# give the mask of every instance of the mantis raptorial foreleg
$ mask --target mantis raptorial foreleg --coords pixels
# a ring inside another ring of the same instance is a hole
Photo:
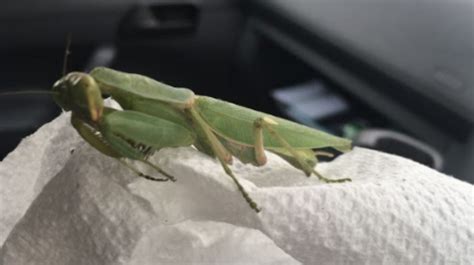
[[[110,157],[119,158],[123,156],[111,147],[102,136],[98,129],[89,123],[80,118],[77,114],[72,113],[71,118],[71,123],[76,130],[82,137],[82,138],[98,151]]]
[[[107,143],[108,143],[124,157],[137,160],[148,165],[172,181],[176,181],[176,178],[166,172],[156,165],[147,160],[148,156],[156,150],[166,147],[180,146],[194,142],[194,135],[186,128],[175,123],[139,112],[133,111],[115,111],[104,116],[103,120],[99,124],[100,131]]]
[[[204,133],[208,143],[210,146],[214,154],[220,162],[226,174],[231,177],[240,192],[251,208],[258,212],[261,210],[249,195],[227,164],[230,164],[231,160],[231,155],[225,148],[212,131],[206,123],[201,117],[198,112],[190,108],[190,113],[193,118],[194,122],[201,128]]]
[[[140,176],[150,180],[163,181],[164,179],[150,177],[136,169],[121,159],[127,158],[139,161],[148,165],[166,177],[166,180],[176,181],[176,178],[166,172],[157,166],[147,160],[148,156],[158,149],[172,142],[179,146],[183,143],[193,142],[193,135],[185,128],[165,120],[140,113],[131,111],[120,111],[106,110],[104,116],[98,125],[90,124],[77,115],[72,115],[71,120],[72,124],[84,139],[95,148],[101,152],[118,160]]]
[[[107,142],[99,131],[91,125],[86,122],[76,115],[72,114],[71,118],[71,122],[74,127],[85,140],[98,151],[116,159],[119,162],[131,170],[139,176],[149,180],[160,181],[166,181],[171,179],[168,177],[164,179],[156,178],[147,175],[143,173],[134,167],[123,160],[122,155],[113,149],[111,145]]]
[[[328,183],[342,182],[351,181],[351,180],[347,178],[339,179],[330,179],[326,178],[316,171],[314,170],[313,166],[305,162],[304,158],[300,155],[298,151],[294,148],[282,137],[271,127],[278,126],[278,123],[272,119],[268,117],[264,117],[257,119],[254,123],[256,133],[263,135],[263,129],[266,129],[274,139],[278,141],[286,150],[292,154],[292,155],[300,165],[302,169],[306,172],[311,172],[316,175],[319,179]],[[260,148],[256,147],[255,149],[257,150]],[[321,153],[322,156],[326,153]]]
[[[106,140],[102,135],[100,131],[93,127],[89,124],[76,115],[74,113],[71,117],[71,122],[74,127],[85,140],[98,151],[116,159],[119,162],[131,170],[139,176],[149,180],[158,181],[166,181],[170,180],[175,181],[175,178],[153,165],[152,167],[158,170],[158,172],[166,176],[166,178],[164,179],[152,177],[145,174],[123,160],[123,155],[119,154]],[[147,161],[141,161],[146,163]]]

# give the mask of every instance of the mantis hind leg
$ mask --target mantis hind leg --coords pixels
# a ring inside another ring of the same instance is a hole
[[[323,176],[318,172],[314,169],[313,165],[307,163],[302,155],[299,151],[294,148],[281,136],[271,127],[278,126],[278,123],[271,119],[272,118],[264,117],[256,120],[254,123],[256,134],[260,135],[261,138],[263,138],[262,134],[262,130],[265,129],[269,132],[271,136],[281,144],[293,157],[300,166],[303,171],[312,173],[318,177],[321,180],[327,183],[337,183],[350,181],[352,180],[348,178],[336,179],[330,179]],[[263,140],[259,143],[262,146],[255,147],[256,152],[264,149]],[[321,153],[316,153],[316,155],[328,155],[322,151]],[[257,156],[260,154],[256,154]]]

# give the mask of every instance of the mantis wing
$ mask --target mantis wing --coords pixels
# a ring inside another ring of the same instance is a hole
[[[259,118],[268,117],[279,123],[273,128],[295,149],[314,149],[318,148],[331,147],[343,152],[351,150],[351,141],[346,139],[334,136],[321,131],[261,112],[209,97],[199,96],[196,101],[196,109],[213,130],[217,134],[230,142],[247,146],[252,146],[254,143],[254,130],[253,132],[254,122]],[[268,132],[264,131],[264,145],[267,150],[280,151],[285,148],[280,143],[270,136]]]
[[[121,104],[127,105],[127,102],[139,99],[147,99],[164,103],[175,106],[179,108],[184,108],[193,102],[195,95],[191,90],[182,88],[176,88],[157,81],[145,76],[136,74],[132,74],[118,71],[103,67],[97,67],[90,72],[90,75],[93,76],[105,93],[109,94]]]

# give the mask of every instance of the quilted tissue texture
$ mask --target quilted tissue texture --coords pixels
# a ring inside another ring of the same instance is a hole
[[[261,168],[235,163],[232,167],[252,196],[263,209],[258,215],[250,209],[217,162],[191,148],[165,149],[154,155],[151,160],[178,178],[176,183],[158,183],[139,178],[132,172],[114,160],[102,155],[82,141],[69,124],[69,114],[64,114],[23,141],[18,148],[0,163],[0,264],[8,265],[17,264],[70,264],[270,264],[471,264],[474,259],[474,228],[473,186],[437,172],[404,158],[359,148],[341,156],[332,162],[318,165],[318,171],[332,178],[352,177],[353,183],[325,184],[313,177],[308,178],[276,156],[269,154],[269,163]],[[156,173],[143,166],[142,170],[151,175]]]

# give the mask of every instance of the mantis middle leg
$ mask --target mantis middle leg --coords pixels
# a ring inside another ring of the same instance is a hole
[[[194,121],[201,127],[206,139],[214,154],[220,162],[226,174],[231,177],[240,192],[251,208],[257,212],[260,212],[261,210],[241,184],[228,166],[231,162],[232,155],[225,148],[214,134],[207,123],[203,120],[199,113],[193,109],[190,109],[190,114]]]

